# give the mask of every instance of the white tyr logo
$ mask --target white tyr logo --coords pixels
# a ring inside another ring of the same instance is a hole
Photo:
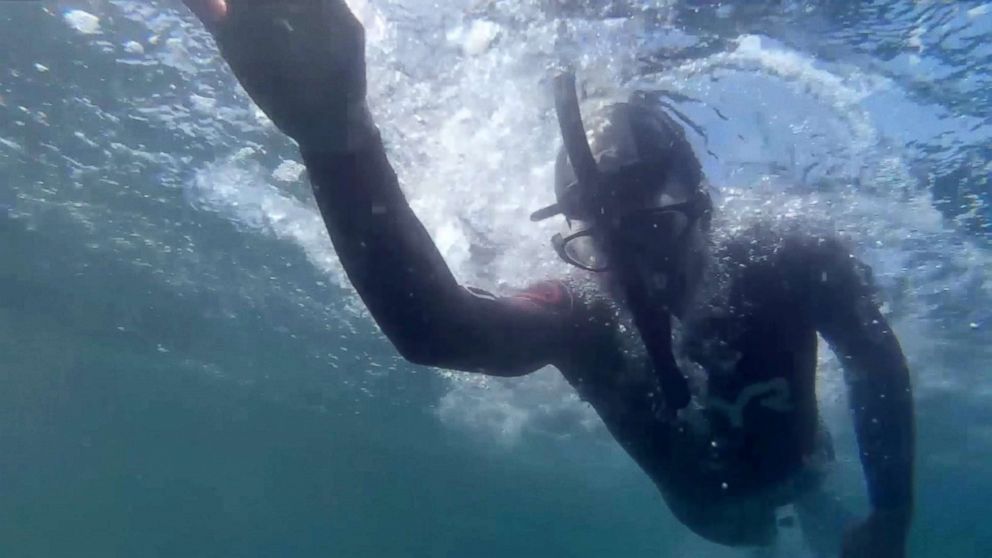
[[[790,387],[785,378],[776,378],[771,381],[751,384],[742,389],[734,402],[729,402],[717,397],[710,396],[708,405],[713,409],[723,413],[729,420],[734,428],[742,428],[744,423],[743,418],[744,409],[755,399],[761,399],[760,404],[769,409],[779,412],[787,412],[793,409]]]

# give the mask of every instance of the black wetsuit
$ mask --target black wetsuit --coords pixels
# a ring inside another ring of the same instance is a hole
[[[908,372],[900,347],[873,300],[867,268],[856,262],[838,242],[799,235],[777,235],[756,230],[746,240],[726,242],[718,255],[725,273],[719,292],[703,297],[681,317],[673,349],[684,367],[702,370],[705,380],[694,419],[669,420],[659,411],[660,391],[650,361],[622,326],[626,318],[620,307],[590,287],[561,282],[544,283],[502,298],[458,285],[421,223],[407,204],[377,135],[362,148],[346,154],[303,153],[320,210],[346,273],[381,328],[403,356],[414,363],[499,376],[521,376],[549,364],[559,369],[586,402],[592,405],[616,439],[656,483],[676,515],[698,534],[724,544],[764,544],[774,529],[772,510],[800,490],[821,446],[815,392],[817,332],[827,340],[845,366],[871,502],[877,508],[910,507],[912,489],[913,417]]]

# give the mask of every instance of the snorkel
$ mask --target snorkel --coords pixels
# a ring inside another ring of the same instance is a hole
[[[632,317],[651,360],[662,391],[666,412],[672,414],[688,405],[691,397],[687,380],[679,369],[672,353],[672,332],[670,311],[665,307],[659,316],[659,306],[654,304],[647,285],[632,273],[620,273],[619,277]],[[566,153],[577,180],[577,185],[597,205],[604,208],[608,202],[602,182],[603,178],[588,142],[582,119],[577,96],[575,75],[571,72],[565,72],[553,78],[555,107]],[[633,268],[630,255],[622,251],[614,255],[621,267]]]

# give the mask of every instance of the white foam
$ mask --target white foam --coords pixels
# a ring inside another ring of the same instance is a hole
[[[126,53],[138,55],[144,54],[145,51],[142,45],[136,41],[128,41],[123,45]]]
[[[481,54],[487,50],[497,38],[500,32],[499,26],[493,22],[482,20],[476,20],[469,23],[467,28],[460,27],[448,35],[449,39],[459,44],[465,54],[471,56],[475,56]]]
[[[24,148],[18,143],[14,141],[1,137],[0,138],[0,145],[10,150],[15,152],[20,153],[24,152]]]
[[[300,180],[305,171],[305,166],[297,161],[289,160],[284,160],[279,165],[272,173],[273,179],[280,182],[296,182]]]
[[[305,205],[292,197],[284,194],[262,179],[262,169],[252,158],[255,154],[253,149],[245,148],[228,157],[217,161],[198,171],[189,186],[191,194],[201,208],[219,213],[241,226],[262,234],[267,234],[302,248],[309,261],[341,287],[347,284],[341,267],[328,238],[322,220],[312,205]]]
[[[966,13],[968,17],[974,19],[985,15],[989,13],[992,8],[992,4],[987,3],[968,9]]]
[[[216,99],[202,96],[197,94],[190,94],[190,102],[193,109],[200,112],[211,114],[215,111],[216,105]]]
[[[508,445],[516,444],[529,435],[564,437],[579,435],[595,435],[602,439],[606,434],[599,418],[589,405],[582,403],[557,370],[549,367],[524,377],[508,379],[456,373],[445,373],[451,382],[451,388],[438,404],[438,414],[442,420],[457,429],[466,429]]]
[[[64,21],[72,28],[78,32],[85,35],[92,35],[102,33],[100,22],[100,18],[88,12],[78,9],[74,9],[68,11],[63,14]]]

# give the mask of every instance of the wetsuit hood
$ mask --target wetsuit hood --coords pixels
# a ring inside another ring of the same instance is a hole
[[[635,175],[641,178],[640,183],[647,184],[658,193],[674,184],[679,185],[683,191],[676,197],[687,198],[705,190],[701,166],[685,136],[684,130],[660,107],[636,95],[626,102],[609,104],[593,111],[585,123],[579,118],[579,126],[583,126],[589,152],[587,160],[572,162],[571,151],[567,143],[558,153],[555,165],[555,187],[556,203],[534,212],[530,219],[537,221],[563,214],[568,220],[589,220],[601,209],[599,205],[606,197],[631,195],[623,189],[633,182],[630,178]],[[613,176],[628,180],[612,180]],[[577,118],[566,114],[563,118]]]

